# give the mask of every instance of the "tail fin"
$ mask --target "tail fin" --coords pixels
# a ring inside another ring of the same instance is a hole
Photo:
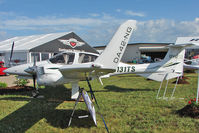
[[[178,77],[183,75],[184,55],[185,57],[185,48],[188,47],[195,45],[199,45],[199,37],[178,37],[175,43],[175,45],[170,45],[169,50],[165,58],[165,62],[167,62],[162,66],[167,69],[169,73],[167,74],[166,78],[167,80],[170,79]],[[170,71],[172,70],[173,72]]]
[[[107,46],[101,55],[96,59],[94,63],[101,65],[102,65],[103,68],[113,69],[117,69],[116,68],[122,57],[127,45],[133,31],[135,30],[136,26],[136,21],[134,20],[129,20],[125,22],[119,27],[119,28],[115,34],[112,39]]]
[[[169,50],[163,61],[162,69],[163,67],[167,73],[166,72],[166,76],[165,79],[167,80],[178,77],[183,75],[183,67],[184,61],[185,51],[185,47],[183,46],[174,47],[171,46],[170,45]]]
[[[139,75],[156,81],[158,81],[167,80],[178,77],[183,75],[183,68],[185,52],[185,47],[190,46],[190,44],[184,44],[182,45],[168,45],[169,49],[165,57],[161,62],[155,63],[151,63],[149,70],[152,68],[154,68],[154,71],[150,73],[141,74],[137,74]]]
[[[147,77],[147,78],[158,81],[167,80],[178,77],[183,75],[184,55],[185,57],[185,47],[189,47],[195,45],[199,45],[199,37],[178,37],[175,43],[175,45],[168,45],[169,49],[164,59],[164,60],[159,63],[155,63],[157,64],[156,66],[160,66],[156,68],[156,72],[157,71],[159,70],[160,72],[155,73],[141,74],[138,75],[142,76]],[[152,65],[154,66],[156,65]]]

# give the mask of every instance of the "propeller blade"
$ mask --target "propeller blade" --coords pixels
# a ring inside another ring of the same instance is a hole
[[[9,66],[10,68],[10,63],[12,58],[14,47],[14,40],[13,42],[10,55]]]
[[[36,77],[37,76],[33,75],[33,86],[35,90],[36,88]]]
[[[38,88],[36,86],[37,70],[36,61],[36,56],[34,53],[34,61],[33,66],[28,68],[27,70],[26,68],[26,72],[31,73],[33,78],[33,85],[34,89],[32,93],[33,97],[33,98],[37,98],[39,94]]]
[[[36,75],[33,75],[33,81],[34,91],[33,89],[32,94],[33,98],[37,98],[39,94],[38,89],[36,86]]]

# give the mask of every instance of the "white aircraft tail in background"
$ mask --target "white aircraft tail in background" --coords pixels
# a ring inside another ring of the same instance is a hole
[[[150,63],[146,69],[146,70],[143,74],[139,74],[139,75],[156,81],[160,81],[167,80],[178,77],[183,75],[183,68],[185,52],[185,46],[181,46],[169,45],[169,49],[164,59],[160,62],[154,63]],[[149,71],[149,73],[146,72]]]

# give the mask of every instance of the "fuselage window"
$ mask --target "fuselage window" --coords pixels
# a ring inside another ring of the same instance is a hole
[[[95,55],[93,55],[81,53],[80,52],[78,62],[80,63],[84,63],[96,61],[94,60],[98,57]]]
[[[73,64],[75,55],[74,53],[61,53],[63,54],[58,54],[50,59],[49,60],[51,63],[56,64]]]

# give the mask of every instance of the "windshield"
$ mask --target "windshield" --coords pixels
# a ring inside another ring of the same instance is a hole
[[[75,55],[74,53],[61,53],[63,54],[59,54],[55,56],[48,60],[52,63],[55,64],[73,64]]]

